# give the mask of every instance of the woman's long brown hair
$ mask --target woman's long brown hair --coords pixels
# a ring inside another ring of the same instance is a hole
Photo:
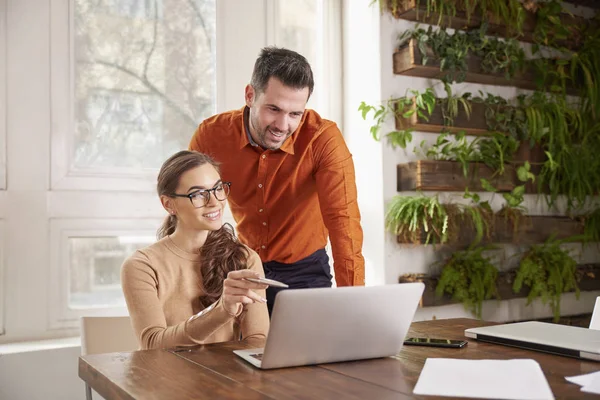
[[[204,293],[200,300],[205,307],[215,302],[222,294],[224,280],[230,271],[243,269],[247,268],[247,259],[249,254],[245,246],[240,243],[236,237],[232,226],[226,223],[218,230],[209,232],[206,242],[200,249],[202,286]],[[170,196],[174,194],[183,173],[194,168],[209,164],[219,171],[218,165],[210,156],[194,151],[179,151],[163,163],[158,176],[157,189],[158,195]],[[177,224],[177,219],[175,215],[169,215],[156,233],[159,240],[175,231]]]

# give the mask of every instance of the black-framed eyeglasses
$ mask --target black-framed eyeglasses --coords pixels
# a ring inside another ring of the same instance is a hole
[[[182,197],[189,198],[192,204],[196,208],[205,207],[210,201],[210,197],[211,191],[217,200],[222,201],[227,199],[230,192],[230,188],[231,182],[222,182],[217,185],[211,189],[201,189],[188,194],[173,194],[170,196],[177,197]]]

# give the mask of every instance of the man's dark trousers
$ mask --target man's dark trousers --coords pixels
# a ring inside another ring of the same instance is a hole
[[[272,261],[263,263],[266,278],[276,280],[288,284],[290,289],[315,288],[328,287],[332,286],[332,278],[328,255],[324,249],[320,249],[307,257],[294,263],[288,264]],[[266,291],[269,315],[271,315],[275,302],[275,298],[278,292],[285,289],[272,287],[268,287]]]

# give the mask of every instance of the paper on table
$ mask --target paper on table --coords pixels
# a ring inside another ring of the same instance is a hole
[[[536,361],[529,359],[499,360],[468,360],[460,359],[428,358],[425,363],[413,392],[422,395],[469,397],[492,399],[554,399],[552,392],[540,366]]]
[[[566,380],[572,383],[574,383],[581,386],[585,386],[589,385],[595,380],[600,380],[600,371],[596,371],[596,372],[575,376],[569,377],[565,377]]]
[[[591,383],[587,384],[581,388],[581,391],[591,393],[600,394],[600,376],[596,376]]]

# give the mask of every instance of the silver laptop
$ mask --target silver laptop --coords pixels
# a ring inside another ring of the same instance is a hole
[[[233,352],[258,368],[267,369],[374,358],[396,355],[400,351],[424,289],[423,283],[406,283],[383,286],[327,288],[287,290],[278,293],[271,320],[270,329],[264,349],[237,350]]]
[[[600,361],[600,330],[591,329],[533,321],[467,329],[464,336],[482,341],[539,351],[590,360]]]

